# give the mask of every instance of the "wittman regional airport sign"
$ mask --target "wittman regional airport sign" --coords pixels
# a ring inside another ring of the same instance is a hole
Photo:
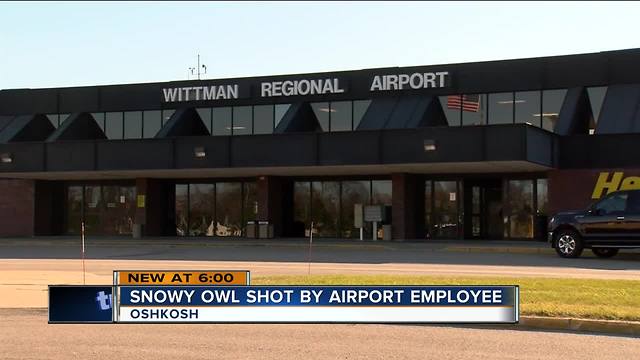
[[[277,81],[269,81],[261,82],[259,86],[259,96],[263,98],[278,97],[300,96],[344,93],[348,91],[347,83],[336,77],[316,79],[300,79]],[[416,90],[420,89],[441,88],[449,85],[450,74],[447,70],[437,72],[422,72],[395,74],[374,75],[370,81],[369,88],[370,92],[404,90],[411,89]],[[249,87],[243,88],[237,83],[225,84],[163,88],[163,102],[168,103],[199,101],[210,101],[246,98],[250,96]]]

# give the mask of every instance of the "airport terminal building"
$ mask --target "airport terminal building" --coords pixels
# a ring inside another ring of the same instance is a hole
[[[540,235],[539,224],[554,211],[583,207],[610,191],[640,186],[640,49],[541,58],[244,78],[43,89],[0,90],[0,236],[77,235],[84,220],[87,235],[128,236],[140,230],[144,236],[172,236],[253,237],[251,221],[269,222],[275,237],[308,237],[312,221],[314,237],[351,238],[360,237],[356,207],[378,205],[385,210],[375,236],[392,241],[443,239],[533,239]],[[372,222],[362,225],[365,239],[374,236]]]

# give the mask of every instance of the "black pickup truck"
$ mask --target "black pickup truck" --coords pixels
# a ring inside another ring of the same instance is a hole
[[[617,254],[620,248],[640,248],[640,190],[629,190],[611,193],[584,210],[577,211],[561,212],[551,217],[548,224],[548,240],[559,255],[566,258],[574,258],[579,257],[585,248],[590,248],[596,256],[604,258],[611,257]]]

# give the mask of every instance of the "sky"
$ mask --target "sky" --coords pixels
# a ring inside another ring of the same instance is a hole
[[[0,89],[57,87],[164,81],[193,79],[188,68],[196,66],[198,53],[207,68],[206,79],[361,69],[366,68],[441,64],[596,52],[640,47],[640,3],[582,2],[559,3],[555,2],[320,2],[136,2],[132,3],[32,2],[0,2]]]

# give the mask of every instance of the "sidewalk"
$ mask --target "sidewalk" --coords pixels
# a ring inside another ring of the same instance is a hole
[[[375,241],[368,239],[364,240],[331,238],[314,238],[312,244],[313,248],[342,248],[393,251],[398,250],[415,250],[431,252],[499,253],[530,254],[554,254],[555,250],[546,242],[531,240],[479,240],[475,239],[463,240],[428,240],[420,239],[385,241],[381,240]],[[134,246],[179,248],[184,247],[194,248],[203,247],[240,247],[244,246],[257,247],[287,247],[308,248],[310,244],[310,238],[285,238],[263,239],[205,237],[145,237],[141,239],[135,239],[128,237],[88,237],[85,241],[87,247],[130,247]],[[49,245],[64,246],[79,246],[81,242],[80,237],[62,236],[53,237],[9,238],[0,238],[0,246],[45,246]],[[640,256],[640,249],[623,250],[619,256]]]

